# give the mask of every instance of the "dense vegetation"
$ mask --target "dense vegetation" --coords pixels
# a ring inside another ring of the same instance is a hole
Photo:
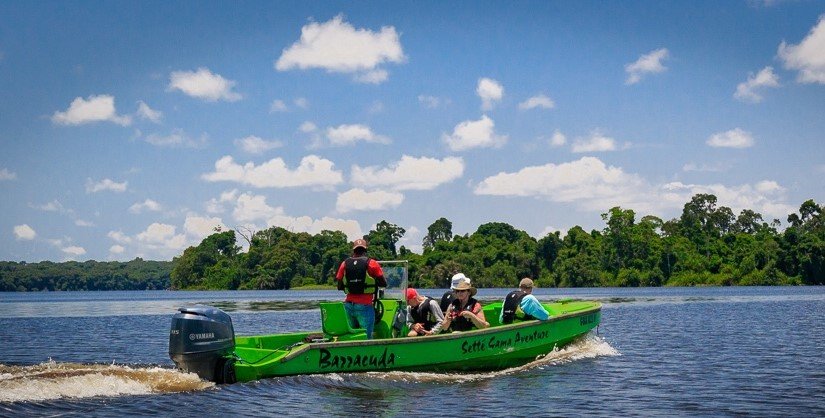
[[[529,276],[545,287],[738,285],[825,284],[825,208],[810,199],[801,205],[798,212],[788,215],[786,228],[781,232],[779,220],[765,221],[759,213],[746,209],[736,216],[729,207],[718,207],[715,195],[698,194],[685,204],[681,216],[666,222],[652,216],[637,217],[633,210],[615,207],[603,214],[605,228],[588,232],[576,225],[563,235],[556,232],[537,239],[505,223],[494,222],[481,225],[473,234],[453,235],[451,222],[443,217],[431,223],[423,240],[423,254],[416,254],[397,244],[407,231],[384,220],[363,237],[370,243],[369,256],[380,260],[409,259],[411,285],[417,287],[446,287],[450,276],[459,270],[470,276],[478,287],[514,287],[521,277]],[[236,231],[217,231],[170,262],[135,260],[127,262],[0,262],[0,291],[60,290],[226,289],[285,289],[303,286],[331,285],[340,262],[350,254],[350,243],[343,232],[324,231],[318,234],[294,233],[277,226],[241,237],[250,245],[248,251],[242,252],[236,241]]]
[[[172,269],[172,262],[154,261],[147,261],[137,258],[128,262],[95,262],[97,261],[55,263],[46,261],[37,263],[0,262],[0,291],[77,290],[139,290],[166,289],[170,287],[170,273]]]
[[[779,232],[780,221],[766,222],[759,213],[744,209],[738,216],[725,206],[717,207],[717,197],[709,194],[698,194],[685,204],[681,217],[664,222],[657,217],[645,216],[638,220],[634,211],[615,207],[602,215],[606,223],[605,229],[587,232],[576,225],[563,236],[557,232],[538,239],[505,223],[482,224],[473,234],[453,236],[451,222],[443,217],[431,224],[423,240],[424,254],[416,254],[397,244],[407,231],[384,220],[363,237],[370,243],[370,256],[379,260],[409,259],[411,285],[417,287],[445,287],[452,274],[460,270],[470,276],[478,287],[514,287],[521,277],[533,277],[540,286],[577,287],[597,286],[728,285],[825,284],[825,209],[811,200],[804,202],[797,213],[788,215],[786,230]],[[175,259],[171,277],[172,289],[285,289],[298,286],[331,284],[339,263],[351,253],[347,237],[341,232],[325,231],[319,234],[293,233],[277,226],[248,235],[249,250],[244,254],[237,245],[235,231],[218,231]]]

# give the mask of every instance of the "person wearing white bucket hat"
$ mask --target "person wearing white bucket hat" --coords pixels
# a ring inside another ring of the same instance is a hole
[[[459,331],[468,331],[474,329],[481,329],[489,327],[489,322],[487,322],[481,305],[474,297],[478,290],[470,284],[470,280],[466,276],[459,278],[458,282],[453,288],[455,295],[455,299],[449,306],[445,315],[445,319],[442,323],[442,330]]]
[[[462,273],[458,273],[453,275],[451,279],[451,285],[450,289],[443,294],[441,300],[439,304],[442,310],[442,312],[446,312],[449,306],[455,299],[454,289],[460,282],[466,280],[469,284],[471,281],[471,279]]]

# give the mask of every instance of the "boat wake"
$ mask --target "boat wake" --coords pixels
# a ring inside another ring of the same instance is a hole
[[[556,349],[543,357],[521,366],[496,371],[476,373],[442,373],[420,372],[368,372],[363,374],[373,378],[396,382],[437,382],[451,383],[484,380],[534,369],[541,369],[585,359],[607,356],[618,356],[622,354],[600,337],[594,334],[590,334],[585,337],[560,349]],[[337,374],[327,376],[334,380],[349,380]]]
[[[184,373],[176,370],[157,367],[144,368],[121,365],[112,365],[65,363],[51,361],[31,366],[9,366],[0,364],[0,403],[44,401],[65,398],[87,398],[101,396],[112,396],[135,395],[197,391],[213,387],[213,383],[201,380],[196,374]]]

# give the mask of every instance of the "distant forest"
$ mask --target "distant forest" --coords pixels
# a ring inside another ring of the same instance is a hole
[[[91,261],[79,262],[73,261],[58,263],[46,261],[36,263],[16,262],[0,262],[0,291],[22,291],[61,290],[65,291],[76,290],[149,290],[170,288],[170,275],[174,262],[164,261],[146,261],[140,258],[127,262],[101,262]]]
[[[406,229],[383,220],[364,237],[369,243],[369,256],[378,260],[409,259],[410,286],[421,288],[445,288],[454,272],[464,272],[477,287],[515,287],[521,277],[532,277],[540,287],[759,285],[825,285],[825,207],[810,200],[804,202],[797,213],[788,214],[786,228],[780,232],[780,220],[765,221],[760,213],[746,209],[736,215],[729,207],[717,206],[716,195],[698,194],[685,204],[680,218],[664,221],[654,216],[638,217],[633,210],[614,207],[602,215],[606,227],[588,232],[576,225],[565,233],[555,232],[538,239],[503,222],[483,223],[473,234],[453,235],[451,221],[441,217],[428,227],[420,255],[398,244]],[[302,286],[332,285],[339,263],[351,253],[349,239],[340,231],[323,231],[319,234],[297,233],[278,227],[257,231],[217,230],[196,246],[190,247],[171,262],[153,262],[137,259],[127,263],[0,263],[0,290],[144,289],[149,288],[193,289],[286,289]],[[237,235],[249,245],[246,253],[237,244]]]
[[[614,207],[602,215],[606,228],[587,232],[577,225],[562,236],[558,231],[536,239],[506,223],[493,222],[481,225],[473,234],[452,235],[452,222],[442,217],[429,226],[423,241],[423,254],[419,255],[396,245],[406,232],[403,228],[383,220],[364,237],[369,243],[369,256],[379,260],[405,259],[410,261],[410,285],[421,288],[447,287],[450,276],[460,271],[469,276],[477,287],[515,287],[521,277],[531,277],[542,287],[747,285],[825,285],[825,208],[811,200],[804,202],[797,213],[789,214],[785,231],[779,232],[780,220],[765,221],[760,213],[745,209],[736,216],[730,208],[717,205],[717,197],[711,194],[697,194],[684,205],[681,217],[666,222],[654,216],[637,217],[633,210]],[[244,254],[236,243],[236,231],[218,231],[174,260],[170,283],[174,289],[286,289],[299,286],[332,284],[339,263],[350,254],[350,243],[342,232],[324,231],[315,235],[291,232],[278,226],[242,235],[250,247]]]

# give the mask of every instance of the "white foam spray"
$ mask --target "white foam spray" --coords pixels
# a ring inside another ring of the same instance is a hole
[[[51,361],[32,366],[7,366],[0,364],[0,402],[40,401],[67,398],[86,398],[100,396],[142,395],[146,394],[179,392],[203,390],[214,386],[213,383],[201,380],[197,375],[159,367],[143,368],[134,368],[123,365],[111,365],[64,363]]]
[[[556,349],[544,356],[522,366],[495,371],[476,373],[448,373],[392,371],[388,372],[367,372],[366,375],[372,378],[398,382],[438,382],[451,383],[481,380],[494,378],[500,376],[513,374],[532,369],[548,367],[564,364],[584,359],[606,356],[618,356],[622,354],[601,337],[591,333],[585,337],[560,349]],[[346,379],[337,374],[323,376],[326,378],[338,382]]]

